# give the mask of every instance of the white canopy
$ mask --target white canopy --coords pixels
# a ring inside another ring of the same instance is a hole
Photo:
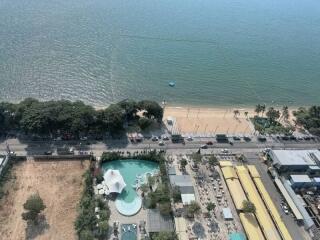
[[[117,193],[121,193],[122,191],[126,186],[126,185],[121,174],[120,174],[119,170],[116,170],[110,169],[104,174],[104,178],[107,186],[110,193],[116,192]]]

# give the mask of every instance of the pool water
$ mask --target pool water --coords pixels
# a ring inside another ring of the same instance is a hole
[[[121,214],[130,216],[136,214],[140,209],[142,205],[142,199],[138,196],[134,187],[133,186],[136,182],[136,175],[142,175],[146,173],[155,171],[155,170],[159,169],[159,164],[154,162],[143,160],[138,160],[130,159],[128,160],[117,160],[105,163],[103,163],[102,167],[105,172],[109,169],[114,169],[119,170],[126,184],[125,188],[120,195],[119,194],[116,200],[116,205],[117,209]]]
[[[121,240],[136,240],[137,238],[137,230],[135,225],[135,229],[133,224],[124,224],[122,225],[121,226]]]

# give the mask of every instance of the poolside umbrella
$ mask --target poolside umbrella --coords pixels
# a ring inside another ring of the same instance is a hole
[[[102,184],[98,184],[97,187],[98,191],[99,190],[103,188],[103,185]]]
[[[121,174],[120,174],[119,170],[117,170],[109,169],[104,175],[104,177],[105,181],[110,193],[121,193],[122,191],[126,186],[126,185]]]

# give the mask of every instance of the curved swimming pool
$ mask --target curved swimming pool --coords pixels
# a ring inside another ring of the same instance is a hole
[[[142,206],[142,200],[140,196],[136,193],[136,189],[135,187],[137,183],[137,179],[141,179],[143,182],[143,176],[148,175],[153,172],[159,169],[159,164],[154,162],[143,160],[127,159],[129,160],[117,160],[109,162],[103,163],[102,166],[103,170],[106,171],[109,169],[114,169],[119,170],[127,186],[125,188],[118,196],[115,202],[116,207],[119,212],[123,215],[130,216],[134,215],[139,212]]]

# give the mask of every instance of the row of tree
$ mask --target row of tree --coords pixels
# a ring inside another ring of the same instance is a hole
[[[123,131],[125,126],[131,122],[138,124],[140,119],[146,119],[139,122],[145,127],[151,121],[161,122],[163,115],[163,108],[157,102],[146,100],[138,102],[131,100],[126,100],[115,104],[111,104],[108,108],[97,110],[91,106],[87,105],[80,101],[72,102],[65,100],[42,102],[32,98],[28,98],[17,104],[5,102],[0,103],[0,133],[5,133],[14,130],[21,131],[27,134],[35,134],[44,136],[67,135],[76,138],[83,134],[95,134],[109,131],[111,134]],[[142,112],[142,118],[136,113]]]

